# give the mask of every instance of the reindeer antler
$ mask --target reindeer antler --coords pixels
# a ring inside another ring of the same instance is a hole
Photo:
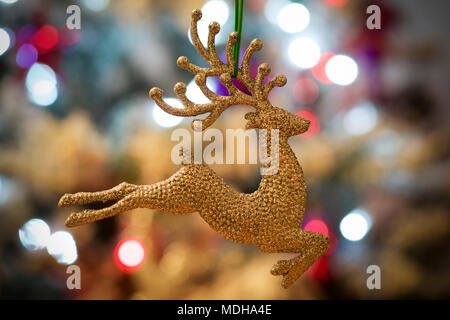
[[[230,33],[226,47],[226,64],[219,58],[215,46],[215,36],[220,32],[220,26],[217,22],[213,22],[209,25],[208,48],[204,47],[198,36],[197,23],[202,17],[201,10],[197,9],[191,13],[191,39],[198,53],[210,64],[211,68],[202,68],[191,63],[187,57],[183,56],[178,58],[177,65],[195,75],[195,81],[202,92],[211,102],[204,104],[197,104],[189,100],[186,96],[186,85],[180,81],[174,87],[174,91],[185,107],[182,109],[173,107],[167,104],[162,98],[162,90],[158,88],[152,88],[149,93],[158,106],[168,113],[177,116],[195,116],[206,113],[210,113],[202,123],[202,131],[213,124],[225,109],[233,105],[242,104],[250,105],[258,109],[267,101],[269,92],[276,86],[281,87],[286,84],[286,76],[278,75],[263,86],[264,79],[270,72],[270,67],[266,62],[260,65],[255,79],[251,77],[249,65],[250,60],[254,53],[262,48],[263,44],[260,39],[254,39],[246,50],[236,78],[248,88],[252,95],[248,95],[236,88],[232,82],[232,76],[234,69],[233,47],[237,40],[237,32]],[[219,76],[221,82],[227,89],[230,96],[221,96],[211,91],[206,84],[207,77],[214,77]]]

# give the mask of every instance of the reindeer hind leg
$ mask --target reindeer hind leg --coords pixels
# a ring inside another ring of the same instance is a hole
[[[90,209],[72,213],[67,219],[65,223],[66,226],[71,227],[77,226],[111,217],[120,213],[137,208],[141,205],[136,196],[135,192],[133,192],[117,202],[117,203],[105,208],[96,210],[92,210]]]
[[[71,206],[88,204],[94,202],[100,201],[105,202],[110,200],[114,200],[122,198],[128,194],[138,189],[138,186],[124,182],[110,189],[102,191],[94,192],[80,192],[73,194],[64,194],[59,201],[58,206],[63,207],[67,207]]]

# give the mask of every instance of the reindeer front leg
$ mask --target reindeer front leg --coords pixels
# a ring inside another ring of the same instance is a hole
[[[274,242],[269,245],[259,245],[260,250],[267,253],[300,253],[299,255],[291,259],[278,261],[271,269],[271,275],[283,275],[282,285],[285,289],[289,287],[305,272],[311,267],[313,263],[319,259],[329,248],[329,239],[326,235],[309,231],[295,229],[282,234],[280,234]]]

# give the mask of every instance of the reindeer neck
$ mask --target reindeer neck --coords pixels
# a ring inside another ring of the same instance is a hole
[[[278,170],[276,174],[271,174],[263,175],[261,181],[258,191],[266,191],[266,189],[273,189],[274,187],[284,189],[289,186],[295,187],[295,190],[304,184],[303,172],[298,161],[285,136],[280,136],[279,141],[279,157]],[[270,150],[270,137],[268,140],[268,150]]]

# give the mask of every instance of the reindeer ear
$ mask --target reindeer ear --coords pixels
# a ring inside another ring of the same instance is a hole
[[[256,112],[250,112],[246,114],[245,114],[244,118],[249,121],[246,124],[245,128],[248,130],[249,129],[260,128],[261,126],[261,120]]]

